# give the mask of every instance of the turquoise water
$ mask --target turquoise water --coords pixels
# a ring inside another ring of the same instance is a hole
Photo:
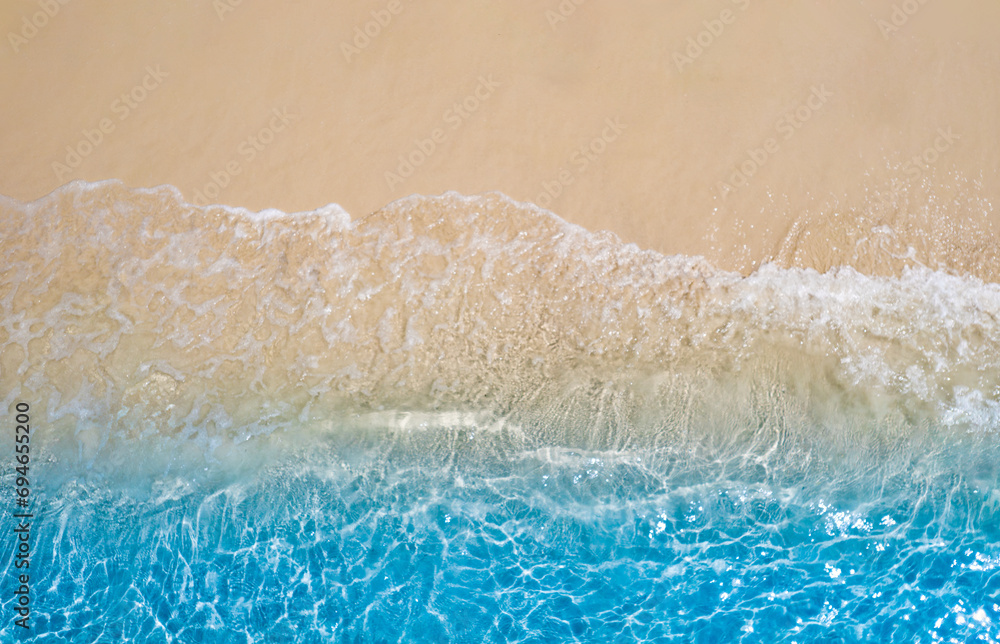
[[[694,457],[667,449],[608,454],[569,449],[513,450],[504,434],[473,437],[470,430],[440,427],[418,437],[385,430],[349,442],[330,437],[231,481],[214,472],[201,480],[180,476],[157,479],[148,490],[124,490],[114,478],[69,481],[39,501],[36,642],[231,642],[426,641],[430,642],[699,641],[994,641],[1000,628],[1000,496],[996,489],[999,450],[995,439],[936,438],[938,454],[912,458],[907,469],[883,473],[876,458],[839,472],[821,461],[802,471],[764,471],[740,458]]]
[[[773,642],[993,642],[1000,635],[1000,287],[918,266],[890,278],[765,267],[748,277],[716,271],[696,258],[658,256],[567,225],[551,215],[501,197],[410,200],[389,215],[353,222],[335,207],[297,215],[193,208],[168,189],[137,191],[110,184],[75,184],[34,205],[4,202],[0,243],[11,269],[0,279],[0,395],[9,410],[24,401],[32,406],[32,624],[29,632],[14,626],[15,522],[0,524],[2,640],[48,642]],[[7,468],[3,489],[14,490],[17,476]]]

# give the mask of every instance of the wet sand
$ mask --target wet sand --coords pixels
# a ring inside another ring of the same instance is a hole
[[[674,4],[638,0],[622,6],[583,0],[456,3],[383,0],[339,4],[308,0],[278,5],[248,0],[216,0],[127,8],[108,0],[11,0],[0,9],[4,40],[1,59],[0,193],[24,200],[37,199],[69,181],[117,178],[132,186],[176,185],[190,201],[304,212],[335,201],[358,219],[406,195],[497,191],[538,204],[589,230],[611,230],[625,241],[662,252],[702,255],[721,267],[748,271],[764,261],[823,269],[848,263],[867,273],[896,272],[903,264],[918,263],[996,279],[1000,192],[1000,43],[1000,5],[986,0],[767,4],[753,0]]]

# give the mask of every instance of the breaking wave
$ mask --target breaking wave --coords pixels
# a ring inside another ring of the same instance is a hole
[[[200,641],[412,641],[573,641],[774,638],[909,641],[915,636],[998,638],[1000,490],[1000,285],[913,265],[892,276],[868,276],[846,266],[822,272],[766,265],[747,276],[715,269],[699,257],[663,256],[569,224],[547,211],[499,195],[410,197],[356,221],[336,205],[296,214],[190,205],[171,187],[135,191],[116,182],[76,183],[31,204],[0,201],[0,242],[6,267],[0,279],[0,397],[8,407],[27,400],[34,410],[40,528],[38,629],[59,641]]]

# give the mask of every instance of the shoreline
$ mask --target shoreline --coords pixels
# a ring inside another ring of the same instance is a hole
[[[25,201],[0,193],[0,206],[18,210],[44,206],[59,208],[62,197],[73,198],[93,190],[121,194],[155,196],[167,193],[172,208],[197,209],[208,215],[214,210],[247,217],[248,221],[274,217],[321,216],[334,215],[338,225],[357,226],[372,218],[391,218],[412,208],[424,213],[439,203],[457,201],[504,202],[516,210],[532,212],[555,219],[557,227],[567,226],[592,239],[603,238],[623,248],[630,247],[639,254],[646,254],[654,262],[674,258],[700,265],[714,275],[746,278],[771,268],[813,271],[821,275],[847,269],[866,277],[898,279],[915,270],[968,279],[981,284],[1000,284],[1000,250],[990,247],[990,239],[977,239],[966,248],[956,247],[953,239],[950,246],[930,246],[925,239],[919,251],[903,236],[914,229],[896,229],[884,224],[876,226],[873,218],[868,218],[869,236],[857,238],[860,227],[838,232],[852,254],[851,261],[839,261],[838,248],[829,246],[830,237],[813,237],[814,230],[800,227],[798,222],[789,230],[776,254],[750,264],[736,266],[715,260],[705,254],[678,252],[663,252],[623,238],[612,229],[591,230],[531,201],[520,201],[498,190],[469,195],[450,190],[434,195],[409,195],[399,198],[372,212],[356,216],[334,201],[310,210],[286,211],[271,207],[256,209],[234,204],[203,202],[204,195],[187,196],[178,187],[168,184],[146,187],[130,187],[118,178],[91,182],[77,180],[58,187],[48,194],[31,201]],[[440,223],[446,223],[448,216],[442,210]],[[864,215],[854,215],[864,223]],[[818,228],[823,224],[810,222]]]
[[[105,0],[87,4],[56,0],[59,8],[22,34],[41,6],[28,2],[0,8],[8,48],[0,62],[0,82],[16,99],[0,106],[0,193],[27,202],[71,181],[116,178],[131,186],[176,185],[187,200],[299,213],[337,202],[355,218],[366,217],[409,195],[502,193],[517,201],[533,203],[591,231],[610,230],[625,242],[666,254],[701,256],[722,269],[748,273],[765,262],[824,270],[844,264],[873,275],[895,270],[879,257],[912,255],[913,261],[994,281],[1000,270],[996,250],[1000,224],[991,204],[1000,202],[1000,89],[992,80],[1000,66],[1000,46],[988,31],[1000,9],[984,0],[919,4],[916,12],[897,15],[893,3],[862,3],[847,7],[768,7],[744,0],[722,0],[703,7],[662,7],[651,1],[623,7],[517,2],[473,8],[390,0],[332,9],[315,0],[283,8],[221,2],[138,11]]]

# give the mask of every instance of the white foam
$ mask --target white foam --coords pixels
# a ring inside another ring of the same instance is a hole
[[[4,377],[0,398],[7,403],[27,395],[51,400],[50,416],[104,413],[115,431],[126,433],[126,419],[138,416],[171,435],[205,431],[203,425],[240,432],[263,421],[282,427],[344,407],[515,409],[540,404],[611,442],[628,442],[611,429],[648,404],[666,419],[691,415],[656,401],[701,381],[736,376],[807,385],[847,401],[886,399],[907,413],[928,408],[943,425],[994,431],[1000,422],[1000,285],[920,267],[904,269],[898,277],[873,277],[847,267],[825,272],[765,265],[747,277],[713,268],[702,257],[664,256],[570,224],[551,213],[500,195],[411,197],[355,222],[336,204],[298,214],[187,204],[173,187],[132,190],[117,182],[73,183],[30,205],[4,199],[0,241],[9,269],[0,280],[0,354],[17,377]],[[379,419],[393,427],[464,427],[481,417],[444,415]],[[178,384],[167,388],[141,387],[155,370]],[[136,401],[120,419],[128,391]]]

